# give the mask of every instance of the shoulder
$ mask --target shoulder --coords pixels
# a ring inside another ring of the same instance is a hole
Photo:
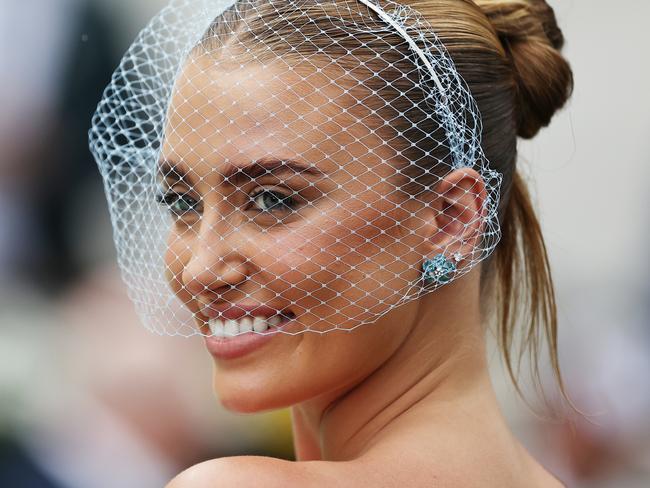
[[[340,463],[316,462],[302,462],[298,463],[266,457],[249,456],[223,458],[207,461],[196,465],[181,473],[168,484],[165,488],[196,488],[235,487],[239,488],[258,487],[273,488],[335,486],[341,486],[341,480],[346,480],[345,466],[336,466]]]

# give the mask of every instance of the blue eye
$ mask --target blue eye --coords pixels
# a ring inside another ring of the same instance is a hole
[[[248,207],[248,210],[252,209],[260,212],[273,213],[283,212],[288,213],[292,211],[297,207],[297,203],[293,197],[279,192],[266,189],[263,189],[249,196],[252,205]],[[175,217],[186,217],[200,211],[200,202],[190,196],[186,193],[180,193],[172,191],[156,196],[157,202],[167,208]]]
[[[167,207],[172,214],[181,217],[190,212],[196,211],[199,202],[186,194],[181,194],[173,192],[168,192],[168,193],[156,196],[158,203]]]
[[[291,196],[285,195],[276,191],[268,190],[264,189],[250,196],[251,200],[261,212],[288,212],[293,210],[296,206],[296,202]]]

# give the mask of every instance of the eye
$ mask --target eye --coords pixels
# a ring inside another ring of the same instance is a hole
[[[251,201],[259,211],[266,212],[289,212],[295,209],[297,205],[296,201],[292,196],[284,194],[280,192],[267,189],[263,189],[253,193],[250,196]]]
[[[171,191],[157,196],[158,203],[167,207],[170,212],[175,216],[182,217],[191,212],[196,212],[199,204],[199,202],[185,193],[179,193]]]

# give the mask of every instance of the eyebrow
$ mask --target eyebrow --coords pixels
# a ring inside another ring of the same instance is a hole
[[[268,175],[276,175],[285,173],[296,174],[315,177],[315,176],[322,177],[326,173],[314,166],[290,159],[282,159],[270,157],[265,157],[252,162],[244,166],[229,165],[221,175],[222,181],[235,185],[243,184],[261,176]],[[163,159],[159,164],[159,175],[164,179],[170,179],[174,181],[186,181],[191,184],[192,178],[192,171],[185,164]]]

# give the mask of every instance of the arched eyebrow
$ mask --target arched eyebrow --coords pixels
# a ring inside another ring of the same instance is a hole
[[[315,178],[323,178],[326,174],[324,171],[314,166],[292,159],[282,159],[270,157],[265,157],[252,162],[244,166],[228,165],[222,173],[220,173],[221,181],[233,185],[240,185],[262,176],[267,175],[271,175],[278,176],[283,174],[300,175]],[[183,181],[191,184],[193,179],[192,176],[193,172],[183,163],[176,162],[164,159],[159,162],[158,174],[160,178],[178,182]]]
[[[158,177],[163,180],[170,180],[174,182],[178,182],[185,181],[191,184],[190,170],[184,164],[164,159],[160,159],[158,166]]]

